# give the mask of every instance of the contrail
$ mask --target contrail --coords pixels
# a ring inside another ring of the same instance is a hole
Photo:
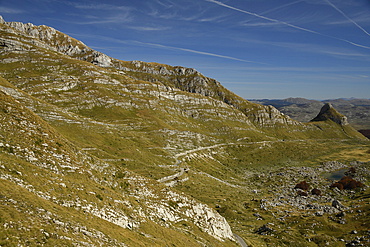
[[[358,27],[361,30],[366,34],[369,36],[370,36],[370,33],[369,33],[362,27],[356,22],[345,14],[345,13],[338,8],[331,2],[329,0],[325,0],[326,2],[336,10],[343,16],[348,20]]]
[[[143,45],[157,47],[167,49],[178,50],[192,53],[210,56],[222,58],[232,60],[250,63],[261,64],[267,65],[267,63],[265,63],[253,61],[242,59],[237,58],[229,56],[217,54],[206,52],[200,51],[184,48],[169,46],[159,44],[136,41],[132,41],[135,43]]]
[[[279,9],[287,7],[292,5],[303,1],[304,0],[300,0],[293,2],[282,5],[272,9],[266,11],[261,13],[260,15],[263,15],[274,11]],[[249,21],[245,21],[247,22],[243,22],[246,23],[251,22]]]
[[[294,2],[293,2],[282,5],[272,9],[266,11],[260,14],[262,15],[272,12],[276,10],[290,6],[303,1],[304,0],[299,0]]]
[[[104,36],[97,35],[93,35],[91,36],[87,36],[90,37],[97,38],[117,43],[130,44],[134,44],[144,46],[150,46],[165,49],[178,50],[192,53],[221,58],[238,61],[249,63],[259,64],[268,65],[268,63],[266,63],[254,61],[242,59],[229,56],[212,53],[201,51],[194,50],[185,48],[169,46],[160,44],[144,42],[133,40],[122,40],[114,38],[112,38]],[[80,36],[82,35],[76,34],[69,34],[71,35]]]
[[[228,5],[216,0],[207,0],[205,1],[211,2],[223,7],[231,9],[236,11],[254,16],[262,19],[281,24],[288,26],[295,29],[315,34],[333,39],[334,39],[359,47],[367,49],[370,49],[370,47],[363,45],[344,39],[329,35],[324,34],[316,31],[297,26],[286,22],[271,18],[261,15],[251,12],[247,11]]]

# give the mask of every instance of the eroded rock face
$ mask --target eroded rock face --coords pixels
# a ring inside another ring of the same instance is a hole
[[[35,38],[33,42],[38,46],[60,52],[66,55],[71,56],[78,56],[90,53],[90,57],[91,56],[99,57],[101,53],[96,52],[96,54],[91,55],[93,50],[88,47],[83,43],[72,38],[60,32],[53,28],[43,25],[37,26],[31,23],[11,22],[5,22],[3,18],[1,17],[0,23],[5,25],[9,27],[8,31],[13,33],[16,31],[28,36]],[[96,60],[103,65],[107,65],[106,59],[100,59]]]
[[[283,114],[274,107],[270,105],[268,106],[261,106],[258,110],[253,113],[251,113],[251,116],[254,122],[262,126],[272,126],[276,124],[287,125],[295,125],[300,124],[300,123],[293,120],[287,116]]]
[[[93,52],[93,58],[92,63],[101,67],[108,67],[112,66],[112,61],[110,57],[102,53],[98,52]]]

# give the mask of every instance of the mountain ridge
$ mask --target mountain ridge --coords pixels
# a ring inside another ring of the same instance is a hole
[[[112,58],[100,52],[95,51],[84,44],[52,28],[44,26],[36,26],[30,23],[26,24],[18,22],[5,22],[1,17],[0,23],[4,24],[21,32],[32,37],[38,38],[45,42],[55,50],[64,54],[80,60],[87,61],[98,66],[107,68],[112,67],[122,72],[120,73],[132,72],[128,75],[138,80],[143,79],[143,73],[139,76],[135,75],[135,72],[144,73],[144,80],[147,74],[159,77],[160,81],[166,85],[166,82],[175,87],[181,90],[193,93],[198,93],[205,96],[209,96],[222,101],[240,110],[248,116],[250,120],[262,125],[270,124],[270,122],[277,122],[293,124],[298,124],[290,119],[286,116],[279,114],[279,112],[272,108],[250,103],[224,88],[218,81],[204,76],[193,68],[186,68],[179,66],[172,66],[154,63],[147,63],[139,61],[126,62]],[[191,80],[186,79],[190,76]]]

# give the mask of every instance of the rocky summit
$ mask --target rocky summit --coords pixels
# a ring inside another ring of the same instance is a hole
[[[83,43],[51,27],[7,21],[0,18],[0,198],[0,246],[357,246],[367,246],[370,242],[369,210],[370,142],[349,125],[345,117],[330,105],[325,105],[313,121],[304,123],[292,119],[272,106],[265,106],[245,100],[225,88],[216,80],[205,76],[195,69],[150,62],[118,60],[88,47]]]
[[[348,125],[348,122],[347,117],[341,114],[335,109],[333,107],[330,103],[326,103],[321,109],[319,113],[312,121],[323,121],[330,120],[340,125]]]

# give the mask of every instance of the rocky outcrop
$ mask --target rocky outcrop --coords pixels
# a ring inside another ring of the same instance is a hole
[[[265,106],[261,107],[256,111],[250,114],[253,121],[254,122],[261,126],[265,126],[265,127],[269,126],[273,126],[277,124],[282,125],[299,125],[300,123],[291,119],[291,118],[283,114],[274,107],[270,105],[269,106]]]
[[[39,46],[63,53],[63,54],[79,59],[83,60],[88,61],[96,65],[103,67],[109,67],[113,66],[112,59],[108,56],[100,52],[94,50],[85,45],[83,42],[76,40],[65,34],[60,32],[53,28],[43,25],[37,26],[31,23],[13,22],[5,22],[3,18],[1,17],[0,23],[5,25],[11,28],[9,31],[15,30],[25,35],[35,38],[34,42]],[[41,45],[39,41],[43,42]]]
[[[344,126],[349,124],[346,116],[343,115],[338,112],[330,103],[326,103],[321,109],[318,115],[313,119],[310,121],[325,121],[330,120],[340,125]]]
[[[111,67],[112,65],[112,59],[108,56],[102,53],[95,51],[94,51],[91,56],[92,56],[92,60],[91,62],[96,65],[102,67]]]

